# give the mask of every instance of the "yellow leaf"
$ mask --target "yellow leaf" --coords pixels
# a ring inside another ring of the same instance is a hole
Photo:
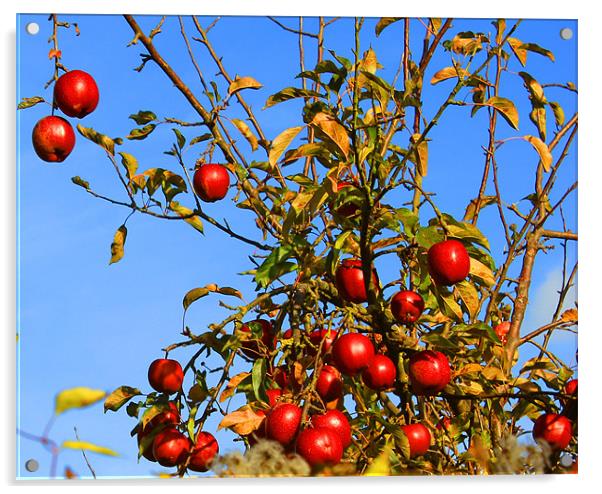
[[[114,236],[113,241],[111,245],[111,258],[109,264],[115,263],[122,259],[124,255],[124,245],[126,240],[127,234],[127,229],[125,225],[121,225],[117,230]]]
[[[203,225],[199,217],[195,215],[191,217],[193,211],[186,207],[182,206],[176,201],[172,201],[169,205],[170,209],[174,211],[184,219],[184,221],[201,233],[204,233]]]
[[[513,52],[523,67],[526,65],[527,54],[527,50],[523,46],[523,42],[516,38],[509,37],[507,41],[511,48]]]
[[[317,127],[333,142],[347,159],[350,149],[349,135],[343,126],[332,116],[322,112],[318,112],[314,117],[311,124]]]
[[[471,317],[474,318],[478,312],[479,308],[479,300],[478,293],[474,285],[467,280],[463,280],[463,281],[455,285],[454,289],[457,290],[460,297],[466,306]]]
[[[540,158],[542,164],[546,172],[550,172],[552,161],[553,163],[553,158],[548,146],[540,139],[538,137],[527,135],[523,137],[526,141],[530,142],[537,152]]]
[[[234,395],[237,387],[246,377],[251,374],[248,372],[243,372],[231,378],[229,382],[224,390],[221,394],[219,400],[220,404],[226,400],[230,397]]]
[[[460,67],[445,67],[434,74],[430,82],[433,85],[445,80],[452,78],[460,77],[464,77],[469,74],[466,70]]]
[[[258,429],[265,418],[265,415],[259,415],[249,408],[242,408],[225,416],[219,424],[218,429],[227,428],[240,435],[247,435]]]
[[[230,95],[240,90],[249,88],[250,89],[258,89],[262,87],[262,84],[257,81],[252,77],[248,76],[242,77],[237,76],[234,81],[230,84],[228,91]]]
[[[124,405],[128,401],[135,396],[141,395],[140,390],[132,387],[126,386],[122,386],[114,390],[105,400],[104,405],[104,409],[105,413],[108,410],[116,411]]]
[[[568,322],[577,322],[578,320],[578,310],[576,309],[569,309],[565,311],[561,315],[560,319],[563,321]]]
[[[92,443],[84,441],[64,441],[61,447],[64,449],[69,449],[84,450],[93,452],[109,456],[120,456],[116,452],[108,448],[96,445]]]
[[[392,449],[390,446],[386,445],[383,450],[372,462],[365,471],[364,476],[391,476],[390,459],[389,459]]]
[[[415,156],[415,160],[418,171],[421,176],[426,176],[428,169],[428,144],[426,138],[417,145]],[[418,142],[422,135],[417,133],[412,135],[410,140],[414,144]]]
[[[299,126],[291,128],[285,130],[281,133],[272,141],[269,153],[268,160],[271,166],[274,167],[285,150],[304,127],[305,126]]]
[[[470,258],[470,275],[475,277],[484,283],[488,286],[492,286],[495,282],[495,278],[490,268],[474,258]]]
[[[86,387],[75,387],[60,392],[56,395],[55,402],[55,414],[58,415],[72,408],[82,408],[93,404],[105,398],[107,392],[100,390],[93,389]]]
[[[258,140],[252,132],[247,124],[243,120],[237,119],[231,119],[232,122],[246,139],[247,139],[250,144],[253,151],[257,150],[258,146]]]
[[[454,373],[453,376],[454,378],[460,376],[473,373],[479,373],[479,374],[483,371],[483,367],[480,364],[476,363],[471,363],[463,366]]]
[[[506,377],[504,373],[500,368],[492,366],[488,366],[483,369],[482,374],[485,378],[489,380],[506,381]]]
[[[491,106],[497,110],[500,114],[507,122],[511,126],[518,131],[519,121],[519,115],[517,110],[513,102],[509,99],[495,96],[491,98],[485,102],[486,105]]]

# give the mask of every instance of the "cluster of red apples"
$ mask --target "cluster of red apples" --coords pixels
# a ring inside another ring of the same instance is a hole
[[[58,78],[54,86],[53,105],[62,111],[67,116],[80,119],[93,112],[97,107],[99,100],[99,91],[93,76],[81,70],[73,70],[67,72]],[[73,150],[75,143],[75,135],[72,125],[64,118],[59,116],[51,115],[42,118],[36,124],[32,133],[32,141],[36,154],[43,160],[47,162],[63,162]]]

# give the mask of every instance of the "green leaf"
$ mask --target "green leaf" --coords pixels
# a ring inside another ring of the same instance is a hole
[[[463,314],[460,305],[456,302],[451,294],[447,294],[442,292],[436,292],[436,296],[438,303],[440,309],[442,313],[451,319],[460,322],[463,320]]]
[[[178,146],[180,150],[183,148],[186,143],[186,139],[179,129],[175,128],[172,128],[172,130],[175,134],[177,139]]]
[[[256,137],[252,132],[247,124],[243,120],[237,119],[232,119],[231,121],[241,133],[247,140],[251,146],[252,151],[256,151],[258,147],[258,141]]]
[[[268,256],[260,267],[256,269],[255,280],[260,286],[265,287],[274,280],[283,275],[296,269],[297,265],[291,262],[286,262],[292,254],[293,248],[291,245],[282,245],[275,248]]]
[[[134,128],[126,138],[132,140],[142,140],[146,138],[155,129],[156,125],[154,124],[149,124],[141,128]]]
[[[537,137],[529,135],[523,137],[527,141],[534,147],[538,154],[545,171],[550,173],[553,158],[548,146],[540,139]]]
[[[490,250],[490,245],[488,240],[480,230],[475,226],[469,223],[457,221],[447,214],[443,214],[446,221],[446,227],[450,237],[467,240],[471,242],[476,243],[484,247],[488,250]]]
[[[35,96],[36,97],[23,98],[17,107],[20,110],[32,107],[40,103],[45,102],[45,99],[43,97]]]
[[[121,225],[117,230],[114,236],[113,241],[111,245],[111,256],[109,264],[117,263],[123,258],[124,254],[124,245],[126,240],[127,234],[127,229],[125,225]]]
[[[133,397],[143,394],[136,388],[125,386],[121,386],[115,390],[108,396],[106,398],[104,404],[104,410],[105,412],[109,410],[114,411],[118,410]]]
[[[305,126],[300,126],[287,129],[280,133],[272,142],[270,148],[269,155],[268,159],[271,166],[274,167],[285,150],[304,127]]]
[[[392,447],[386,444],[381,453],[371,462],[363,475],[366,476],[391,476],[391,466],[390,457],[392,453]]]
[[[311,90],[296,88],[292,87],[288,87],[270,96],[266,102],[264,109],[271,107],[279,103],[293,99],[300,98],[308,98],[312,97],[317,98],[323,97],[323,95],[315,91]]]
[[[111,456],[120,456],[116,452],[106,447],[99,446],[89,442],[83,441],[64,441],[61,446],[61,448],[66,449],[84,450],[104,455]]]
[[[267,397],[265,395],[265,384],[267,367],[266,363],[266,359],[262,358],[255,361],[253,365],[252,372],[252,382],[253,392],[256,399],[262,401],[267,401]]]
[[[243,89],[258,89],[264,86],[253,78],[249,76],[241,77],[236,76],[235,80],[232,81],[229,87],[228,91],[230,95],[231,95]]]
[[[200,142],[203,142],[212,138],[213,137],[212,134],[208,133],[206,133],[199,136],[193,138],[190,142],[190,146],[191,146]]]
[[[135,121],[139,125],[144,125],[149,123],[157,118],[155,114],[151,111],[140,111],[136,114],[132,114],[128,117]]]
[[[210,293],[210,290],[206,287],[198,287],[200,288],[195,288],[187,292],[183,300],[183,308],[185,312],[191,304],[196,301],[203,297],[204,297]]]
[[[91,128],[85,127],[78,123],[77,129],[80,134],[87,139],[97,144],[103,148],[112,156],[114,155],[114,151],[115,141],[109,137],[98,132]]]
[[[434,244],[444,240],[444,236],[439,227],[435,226],[430,226],[426,227],[422,227],[417,230],[415,239],[418,244],[425,249],[429,249]]]
[[[138,163],[136,158],[132,155],[128,153],[123,152],[119,152],[122,158],[122,164],[127,171],[127,175],[130,180],[135,175],[138,168]]]
[[[492,97],[484,104],[494,107],[507,122],[509,125],[515,129],[518,129],[519,119],[518,112],[513,102],[507,98],[497,97]]]
[[[382,32],[385,28],[398,21],[402,19],[403,18],[391,17],[382,17],[378,22],[375,27],[375,34],[378,38]]]
[[[105,398],[107,392],[100,390],[93,389],[86,387],[76,387],[60,391],[55,398],[55,415],[59,415],[68,410],[75,408],[82,408],[93,404]]]
[[[194,212],[192,210],[180,205],[177,201],[173,201],[169,204],[169,208],[175,212],[182,217],[184,221],[201,233],[204,233],[203,223],[197,215],[191,216]]]
[[[76,176],[71,178],[71,181],[75,184],[86,189],[87,190],[89,190],[89,182],[88,182],[80,177],[78,176]]]

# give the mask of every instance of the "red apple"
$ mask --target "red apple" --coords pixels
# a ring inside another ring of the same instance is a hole
[[[451,239],[434,244],[428,251],[428,263],[429,271],[436,284],[450,286],[463,280],[468,276],[470,269],[470,259],[467,250],[459,240]]]
[[[249,333],[249,339],[244,340],[241,347],[242,353],[247,357],[252,360],[256,359],[264,354],[265,350],[272,351],[275,347],[277,342],[277,338],[273,331],[272,322],[262,319],[259,319],[243,324],[239,330],[241,333]]]
[[[96,83],[93,77],[84,71],[78,70],[72,70],[62,75],[56,82],[54,88],[54,98],[55,104],[62,112],[71,117],[82,118],[94,111],[98,104],[99,100],[99,91]]]
[[[335,367],[328,365],[324,365],[321,369],[320,373],[317,379],[315,389],[318,394],[324,402],[330,402],[342,396],[343,392],[343,381],[340,372]]]
[[[304,430],[300,433],[296,443],[296,451],[313,467],[321,465],[336,465],[341,461],[343,454],[343,447],[338,434],[331,429],[327,428],[316,428],[312,427]]]
[[[351,202],[342,205],[335,209],[334,212],[341,216],[349,218],[354,216],[359,212],[359,207],[355,204]],[[351,187],[356,187],[356,184],[348,181],[340,181],[337,185],[337,190],[340,191],[344,188]]]
[[[39,158],[47,162],[61,162],[65,160],[74,148],[75,142],[75,135],[72,127],[68,121],[61,117],[55,116],[46,116],[37,122],[32,132],[32,141],[35,151]]]
[[[391,310],[393,315],[397,322],[405,324],[410,324],[416,322],[424,310],[425,306],[424,300],[418,293],[411,290],[404,290],[397,293],[391,300]]]
[[[420,423],[415,423],[401,426],[401,429],[404,433],[407,436],[410,448],[410,456],[413,457],[425,455],[430,447],[431,439],[431,435],[427,427]]]
[[[176,425],[180,423],[180,414],[178,409],[175,403],[169,401],[168,407],[165,411],[161,412],[153,417],[147,424],[145,428],[146,430],[150,430],[160,426],[169,425]]]
[[[358,333],[347,333],[336,340],[333,346],[332,352],[335,365],[339,370],[345,374],[352,376],[369,366],[373,359],[375,354],[374,346],[368,337]]]
[[[282,403],[274,407],[267,416],[266,423],[266,431],[267,437],[276,441],[285,446],[291,444],[295,437],[299,429],[301,421],[302,410],[299,406],[289,403]]]
[[[444,430],[449,432],[450,429],[452,425],[452,420],[448,417],[444,417],[437,423],[436,428],[438,430]]]
[[[226,196],[230,184],[230,180],[227,168],[219,164],[205,164],[197,168],[194,174],[193,181],[193,187],[197,195],[205,202],[214,202],[222,199]]]
[[[436,351],[425,350],[417,352],[410,357],[409,362],[409,376],[413,391],[418,395],[432,395],[437,393],[443,389],[449,382],[451,378],[451,371],[448,359],[443,353]]]
[[[565,385],[564,389],[564,393],[570,395],[577,395],[578,387],[578,379],[573,379],[569,381]]]
[[[148,460],[152,462],[156,462],[157,461],[153,454],[153,445],[154,437],[149,437],[149,436],[153,431],[149,428],[144,428],[146,429],[139,428],[137,435],[137,441],[139,449],[144,442],[146,442],[142,450],[142,455]],[[145,441],[146,437],[149,438]]]
[[[196,441],[191,453],[188,465],[188,469],[199,472],[206,472],[210,467],[219,450],[219,446],[217,441],[213,435],[207,432],[200,431],[197,436]]]
[[[315,356],[321,343],[321,355],[325,355],[329,353],[332,345],[338,334],[337,330],[329,329],[317,329],[310,333],[309,337],[310,341],[316,348],[309,348],[307,353],[311,356]]]
[[[190,451],[191,441],[183,434],[175,428],[166,428],[155,436],[153,443],[153,447],[152,451],[154,456],[159,464],[165,467],[172,467],[183,463],[186,459]]]
[[[500,340],[502,344],[506,344],[507,340],[507,333],[508,335],[510,329],[511,323],[510,321],[505,321],[500,323],[494,327],[494,331]]]
[[[567,417],[552,413],[547,413],[539,417],[535,422],[533,430],[533,439],[546,441],[553,450],[561,450],[567,447],[572,437],[572,423]]]
[[[271,408],[275,407],[278,402],[280,399],[283,393],[281,389],[269,389],[265,391],[268,399],[268,403],[270,407]]]
[[[314,415],[312,418],[312,426],[318,428],[327,428],[332,430],[338,434],[344,450],[352,443],[352,435],[350,423],[344,413],[338,410],[330,410],[320,415]]]
[[[290,381],[286,366],[284,364],[273,369],[272,374],[272,378],[281,389],[285,389],[289,387]]]
[[[183,371],[181,366],[177,361],[170,359],[157,359],[151,363],[148,372],[148,379],[150,384],[156,391],[168,394],[173,394],[180,390],[183,382]]]
[[[364,283],[364,277],[362,269],[362,261],[355,259],[345,259],[338,267],[335,274],[335,279],[337,288],[341,297],[348,302],[361,303],[366,302],[368,298],[366,289]],[[373,284],[378,291],[378,278],[375,270],[373,270]]]
[[[374,390],[383,390],[392,388],[394,386],[397,374],[396,366],[390,358],[384,355],[377,354],[367,368],[362,373],[363,382],[370,388]]]

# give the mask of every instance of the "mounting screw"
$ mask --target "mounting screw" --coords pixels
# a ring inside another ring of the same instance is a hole
[[[39,464],[37,460],[33,459],[26,460],[25,467],[28,472],[35,472],[39,469]]]
[[[33,22],[29,22],[31,23],[26,24],[25,28],[27,33],[31,35],[36,35],[40,31],[40,27],[37,23]]]
[[[560,30],[560,37],[564,40],[569,40],[573,37],[573,33],[572,29],[568,28],[564,28]]]

